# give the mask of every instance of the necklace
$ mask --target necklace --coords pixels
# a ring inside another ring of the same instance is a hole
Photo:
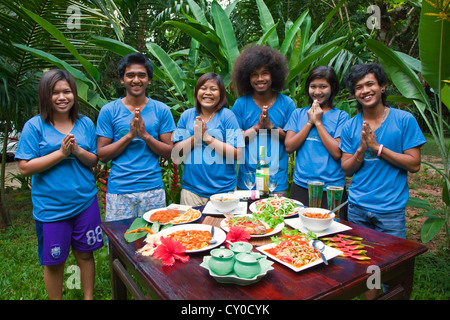
[[[276,99],[276,94],[274,98],[272,93],[272,97],[270,105],[263,105],[262,108],[267,108],[267,109],[271,107],[274,103]],[[257,102],[256,104],[256,101],[253,99],[255,103],[255,104],[259,106]]]
[[[204,123],[208,123],[212,118],[215,114],[216,112],[215,110],[211,115],[207,121],[204,121],[203,116],[202,114],[201,117],[204,122]]]
[[[380,125],[385,121],[386,117],[386,111],[387,107],[385,106],[384,108],[383,117],[381,121]],[[364,119],[364,112],[363,115],[362,114],[363,117],[363,121]]]

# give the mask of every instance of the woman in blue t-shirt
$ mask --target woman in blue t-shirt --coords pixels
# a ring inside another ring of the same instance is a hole
[[[225,88],[223,81],[219,75],[214,73],[206,73],[199,78],[194,90],[195,108],[187,109],[181,116],[173,136],[174,147],[171,158],[177,163],[184,160],[184,173],[182,179],[181,204],[193,206],[205,205],[212,194],[234,191],[236,184],[235,162],[240,156],[241,150],[244,145],[242,134],[234,114],[228,107]]]
[[[81,272],[81,280],[85,299],[93,299],[95,267],[93,252],[104,245],[100,226],[101,221],[97,198],[97,191],[91,167],[97,165],[95,126],[89,118],[78,114],[77,90],[74,78],[65,70],[55,69],[44,74],[39,84],[39,93],[40,115],[34,116],[24,125],[15,158],[19,160],[19,170],[22,175],[32,176],[32,187],[33,217],[36,222],[39,260],[44,267],[44,280],[49,299],[61,299],[63,286],[64,266],[71,248]]]
[[[298,200],[309,207],[307,180],[316,180],[324,182],[324,191],[322,197],[321,207],[327,208],[326,186],[332,185],[345,187],[345,175],[340,165],[341,153],[339,147],[341,130],[343,125],[350,117],[347,113],[334,107],[333,100],[339,90],[339,81],[332,67],[325,66],[319,66],[312,69],[306,81],[305,90],[309,97],[310,107],[299,108],[294,111],[284,129],[286,133],[285,145],[288,153],[297,152],[294,178],[291,191],[291,198]],[[340,219],[346,219],[346,212],[345,208],[340,211]],[[346,200],[347,195],[344,187],[342,201]]]

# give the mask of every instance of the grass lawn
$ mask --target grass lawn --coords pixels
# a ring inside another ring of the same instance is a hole
[[[34,221],[32,217],[32,207],[29,192],[8,188],[7,199],[13,223],[12,227],[0,229],[0,300],[48,300],[43,279],[43,268],[39,263],[37,255],[37,244]],[[429,250],[424,254],[417,257],[413,292],[411,298],[415,300],[448,300],[450,296],[450,262],[449,248],[445,247],[445,236],[442,231],[437,238],[426,244]],[[105,247],[95,253],[96,267],[96,278],[94,298],[98,300],[111,300],[111,287],[109,267],[109,258],[107,248]],[[411,193],[422,195],[428,199],[433,205],[443,205],[439,198],[439,178],[436,174],[430,178],[429,172],[420,172],[410,177]],[[65,288],[63,296],[63,300],[78,300],[83,299],[82,289],[74,287],[69,266],[76,265],[74,258],[70,256],[66,263],[66,273],[64,283]],[[420,242],[420,219],[408,219],[408,230],[407,239]],[[413,209],[407,208],[407,217],[418,213]],[[432,193],[437,188],[437,194]]]

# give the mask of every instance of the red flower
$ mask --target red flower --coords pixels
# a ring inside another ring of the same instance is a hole
[[[162,263],[167,266],[172,266],[176,259],[181,260],[183,263],[189,261],[189,256],[184,254],[186,250],[184,246],[179,242],[169,237],[167,238],[161,237],[161,243],[156,249],[153,255],[155,257],[161,259]]]
[[[227,234],[226,239],[227,240],[231,242],[236,242],[240,241],[247,242],[251,238],[250,233],[246,232],[243,228],[237,226],[233,226]],[[229,248],[229,244],[227,241],[227,248]]]

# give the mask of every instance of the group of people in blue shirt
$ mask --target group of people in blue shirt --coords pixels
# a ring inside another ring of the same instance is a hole
[[[147,211],[167,206],[159,159],[171,157],[175,163],[185,163],[182,181],[181,204],[193,206],[205,205],[211,195],[246,188],[243,179],[244,172],[255,172],[261,145],[265,146],[270,173],[276,175],[278,182],[275,194],[287,195],[288,153],[296,152],[295,172],[290,197],[308,205],[307,180],[321,180],[326,185],[345,184],[346,176],[352,176],[351,184],[344,194],[349,203],[345,219],[400,237],[406,238],[405,208],[408,197],[407,173],[420,170],[420,148],[426,141],[414,117],[409,113],[386,105],[387,76],[379,63],[355,65],[345,79],[350,92],[357,99],[359,113],[351,119],[347,113],[334,107],[333,101],[339,90],[339,81],[333,69],[327,66],[314,67],[307,77],[305,87],[310,106],[297,109],[293,100],[282,93],[288,73],[286,58],[278,51],[262,44],[246,47],[236,60],[231,77],[239,97],[230,110],[223,80],[217,73],[206,73],[199,78],[194,90],[195,106],[183,112],[176,125],[168,106],[145,95],[153,77],[153,67],[149,59],[141,53],[134,53],[121,58],[118,67],[119,78],[126,90],[126,96],[102,106],[95,127],[92,120],[78,113],[77,87],[73,78],[67,71],[58,69],[50,70],[43,75],[39,85],[40,114],[33,117],[24,125],[16,155],[21,174],[32,176],[33,217],[36,222],[39,260],[44,267],[44,281],[50,299],[62,299],[64,265],[71,248],[79,266],[85,299],[93,299],[95,266],[93,252],[103,246],[100,215],[94,176],[91,169],[99,161],[111,163],[106,196],[105,221],[111,221],[141,216]]]

